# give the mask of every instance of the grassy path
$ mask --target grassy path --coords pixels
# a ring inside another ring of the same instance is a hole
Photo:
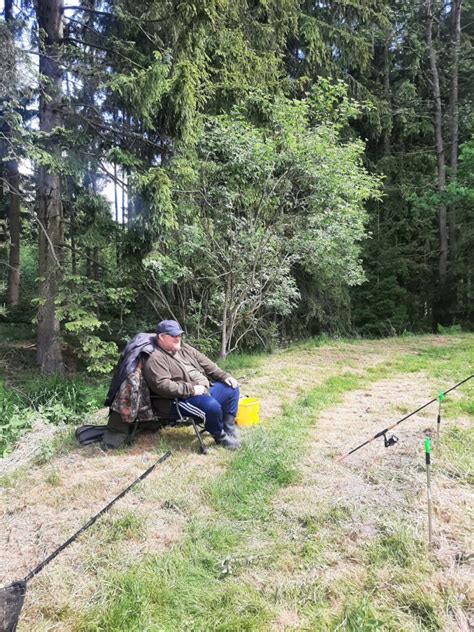
[[[242,389],[261,398],[267,421],[266,427],[249,432],[244,449],[234,455],[215,449],[206,458],[190,452],[189,435],[170,431],[158,447],[155,439],[143,438],[133,449],[120,455],[104,455],[96,448],[74,450],[8,479],[5,519],[8,554],[3,580],[17,579],[74,530],[169,446],[175,456],[86,536],[68,550],[30,585],[20,630],[280,630],[467,629],[470,614],[467,582],[467,517],[472,481],[467,443],[473,439],[466,425],[472,412],[472,384],[447,402],[445,413],[458,421],[444,431],[435,479],[437,549],[429,555],[424,542],[423,473],[418,448],[425,429],[432,424],[436,410],[400,427],[401,444],[387,452],[379,441],[337,467],[332,457],[383,427],[386,422],[430,399],[437,390],[472,372],[474,337],[428,337],[375,342],[341,343],[321,347],[306,345],[263,359],[261,365],[249,369]]]

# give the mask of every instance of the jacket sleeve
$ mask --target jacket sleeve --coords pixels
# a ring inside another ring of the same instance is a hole
[[[168,399],[172,399],[176,397],[181,398],[187,398],[194,395],[194,388],[193,384],[183,381],[174,381],[171,377],[169,364],[166,357],[158,353],[153,353],[146,362],[143,370],[145,378],[149,387],[153,392],[161,397]]]
[[[224,382],[230,375],[224,371],[216,364],[206,356],[193,347],[187,347],[192,353],[194,357],[202,368],[205,373],[211,380]]]

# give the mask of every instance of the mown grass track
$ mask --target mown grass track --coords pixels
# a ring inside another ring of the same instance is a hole
[[[275,375],[289,377],[291,365],[303,392],[264,427],[249,434],[245,448],[234,456],[215,451],[205,463],[182,447],[159,480],[145,484],[128,504],[101,526],[69,557],[73,567],[59,564],[40,579],[25,610],[24,629],[68,629],[91,630],[265,630],[269,629],[348,630],[396,629],[461,629],[469,614],[461,564],[459,573],[450,573],[447,555],[461,552],[467,528],[462,516],[452,529],[453,546],[429,554],[425,545],[420,462],[413,448],[429,418],[423,418],[404,431],[402,442],[393,452],[369,452],[359,461],[335,468],[332,457],[366,432],[365,418],[376,415],[379,430],[387,417],[395,418],[403,407],[422,403],[472,365],[473,338],[429,338],[358,344],[343,343],[319,349],[301,348],[261,361],[261,365],[246,385],[253,393],[264,387],[265,376],[284,400],[287,394]],[[438,460],[438,482],[442,476],[444,496],[462,488],[469,495],[468,417],[472,414],[472,387],[446,403],[442,453]],[[377,391],[377,384],[395,385],[401,390],[390,401],[376,402],[375,411],[357,410],[357,403]],[[74,586],[93,599],[87,607],[75,609],[70,595],[76,574],[85,574]],[[153,517],[161,520],[160,528],[168,532],[169,542],[152,550],[150,538],[157,537]],[[312,388],[305,381],[323,365],[333,373]],[[438,515],[438,538],[446,538],[450,528]],[[62,583],[55,601],[42,599],[47,591]],[[60,481],[64,478],[61,462],[54,466]],[[334,419],[346,430],[339,436]],[[458,494],[452,501],[462,503],[464,496]],[[141,511],[154,506],[156,514]],[[270,363],[279,363],[274,374]],[[347,412],[348,397],[352,418]]]

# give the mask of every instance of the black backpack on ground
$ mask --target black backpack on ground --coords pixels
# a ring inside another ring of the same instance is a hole
[[[85,446],[102,441],[107,425],[89,425],[91,424],[78,427],[75,432],[75,435],[80,445]]]
[[[95,425],[89,424],[78,427],[75,432],[76,438],[81,446],[86,446],[95,443],[101,442],[108,427],[108,425]],[[153,433],[157,431],[166,424],[160,423],[155,420],[141,422],[135,425],[131,425],[127,430],[127,442],[131,443],[136,435],[137,434],[149,432]]]

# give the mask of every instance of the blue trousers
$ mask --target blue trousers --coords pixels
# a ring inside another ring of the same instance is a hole
[[[209,387],[209,395],[204,395],[194,396],[186,399],[178,400],[178,406],[182,414],[191,416],[199,420],[204,421],[205,428],[212,436],[221,436],[223,428],[223,415],[227,414],[235,416],[237,411],[239,396],[239,388],[233,388],[221,382],[216,382]]]

